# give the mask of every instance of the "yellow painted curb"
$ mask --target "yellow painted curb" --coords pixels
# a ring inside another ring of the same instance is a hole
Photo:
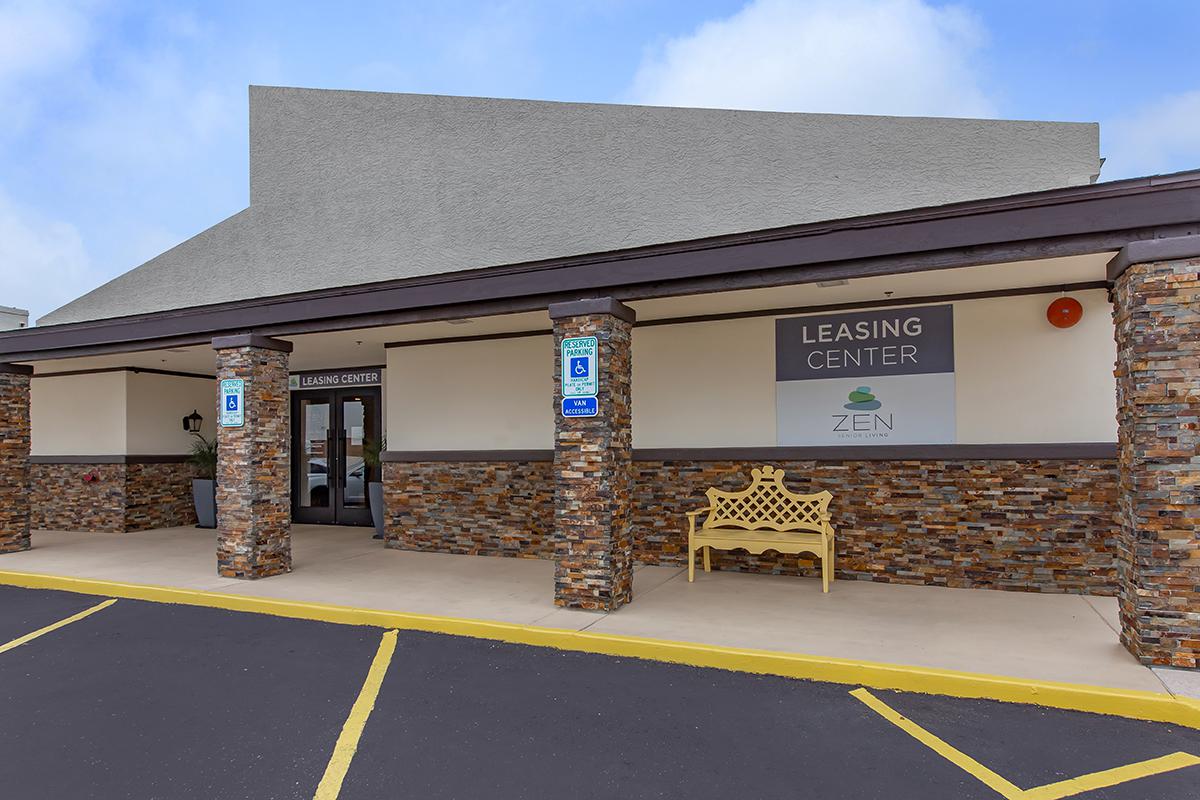
[[[333,623],[433,632],[605,655],[633,657],[672,663],[884,689],[1029,704],[1175,724],[1200,729],[1200,702],[1161,693],[1014,678],[948,670],[597,633],[482,620],[416,614],[174,588],[29,573],[0,571],[0,583],[28,588],[61,590],[86,594],[206,607]]]

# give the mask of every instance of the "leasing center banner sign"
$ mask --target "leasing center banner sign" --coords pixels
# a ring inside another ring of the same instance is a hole
[[[777,437],[779,445],[954,443],[956,436],[954,369],[953,306],[941,305],[921,307],[784,318],[776,321],[776,379]]]

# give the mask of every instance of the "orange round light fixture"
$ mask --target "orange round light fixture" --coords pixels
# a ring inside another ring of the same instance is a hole
[[[1065,329],[1072,327],[1078,323],[1083,315],[1083,308],[1079,301],[1071,297],[1064,296],[1053,301],[1048,307],[1046,312],[1048,321],[1056,327]]]

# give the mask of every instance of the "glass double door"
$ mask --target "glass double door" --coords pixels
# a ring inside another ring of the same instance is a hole
[[[380,390],[376,387],[292,392],[293,518],[296,522],[350,525],[371,525],[368,491],[368,483],[379,480],[377,468],[368,467],[364,460],[364,449],[379,441],[381,427]]]

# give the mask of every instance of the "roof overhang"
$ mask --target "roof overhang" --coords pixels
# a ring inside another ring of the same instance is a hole
[[[272,337],[537,310],[554,303],[604,295],[624,301],[944,269],[1120,250],[1131,242],[1200,234],[1200,171],[1097,184],[616,251],[108,319],[0,332],[0,361],[14,362],[183,346],[209,342],[214,336],[250,332]]]

